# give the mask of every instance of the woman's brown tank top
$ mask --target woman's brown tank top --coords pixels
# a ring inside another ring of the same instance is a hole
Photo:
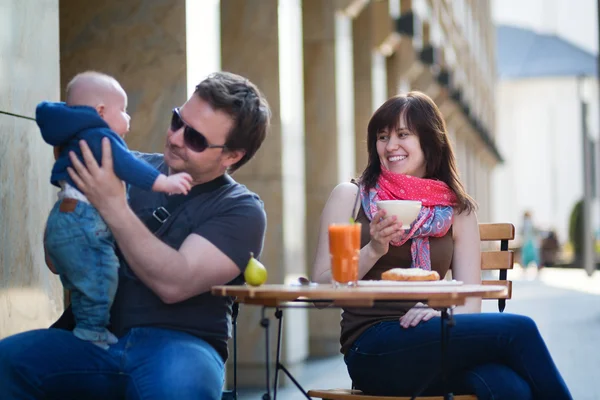
[[[370,327],[382,321],[399,320],[414,303],[377,303],[373,308],[347,308],[342,311],[341,332],[341,352],[345,354],[355,340]],[[380,258],[362,280],[380,280],[383,272],[393,268],[410,268],[412,263],[410,247],[411,239],[400,247],[390,246],[388,253]],[[437,238],[433,237],[430,238],[431,263],[432,269],[438,272],[441,277],[445,276],[450,267],[453,253],[452,227],[445,236]],[[361,232],[361,248],[370,242],[370,231],[369,226],[370,222],[361,206],[355,221],[362,223]]]

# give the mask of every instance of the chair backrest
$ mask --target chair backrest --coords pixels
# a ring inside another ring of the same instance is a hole
[[[486,297],[486,299],[498,299],[499,312],[504,311],[506,299],[511,299],[512,295],[512,281],[507,280],[507,271],[513,268],[514,258],[514,252],[509,249],[509,240],[513,240],[515,236],[515,229],[513,224],[507,223],[479,223],[480,238],[482,242],[486,242],[495,241],[499,242],[500,248],[499,250],[482,251],[481,258],[481,269],[484,271],[495,270],[499,271],[499,280],[483,280],[481,283],[491,285],[502,285],[508,287],[508,293],[504,296]]]

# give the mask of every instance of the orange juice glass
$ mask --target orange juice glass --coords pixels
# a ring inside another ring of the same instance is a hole
[[[358,268],[360,248],[360,243],[361,223],[354,223],[352,224],[332,224],[328,227],[332,277],[334,285],[356,285],[358,278]]]

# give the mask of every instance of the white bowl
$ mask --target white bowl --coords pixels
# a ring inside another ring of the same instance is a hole
[[[376,203],[379,208],[385,210],[388,216],[396,215],[397,221],[402,222],[402,229],[409,229],[411,224],[417,217],[422,205],[422,201],[400,200],[383,200]]]

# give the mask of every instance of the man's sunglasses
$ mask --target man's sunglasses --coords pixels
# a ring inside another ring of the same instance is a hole
[[[212,148],[220,148],[225,149],[226,145],[219,145],[209,144],[208,141],[204,135],[194,129],[182,119],[179,108],[173,108],[170,130],[174,133],[184,127],[184,142],[187,147],[193,151],[198,152],[202,152],[207,149]]]

